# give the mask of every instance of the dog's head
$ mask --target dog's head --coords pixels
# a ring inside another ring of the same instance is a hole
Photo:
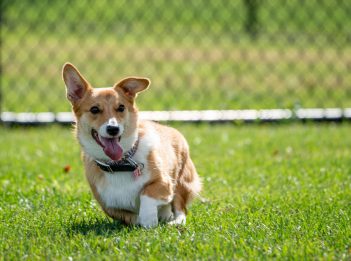
[[[66,63],[63,68],[63,78],[66,85],[67,93],[67,99],[71,102],[77,125],[77,136],[85,152],[95,159],[110,160],[121,160],[123,152],[130,149],[136,139],[138,122],[137,109],[135,105],[135,99],[138,93],[148,88],[150,82],[148,78],[130,77],[126,78],[120,81],[110,88],[93,88],[89,83],[72,64]]]

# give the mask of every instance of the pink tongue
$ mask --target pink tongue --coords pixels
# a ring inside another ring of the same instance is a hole
[[[100,137],[99,137],[101,142],[103,145],[104,146],[103,149],[106,155],[110,157],[113,160],[120,160],[122,157],[123,151],[116,139],[111,139]]]

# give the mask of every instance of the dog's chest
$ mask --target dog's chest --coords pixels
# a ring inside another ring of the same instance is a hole
[[[133,159],[138,163],[142,163],[144,167],[142,170],[141,176],[135,178],[132,172],[109,173],[105,172],[103,181],[96,184],[97,191],[101,199],[104,203],[106,207],[114,208],[131,211],[137,213],[139,209],[140,194],[145,185],[150,179],[151,175],[147,158],[153,147],[159,144],[159,138],[152,132],[148,132],[140,141],[138,149]]]
[[[131,172],[123,172],[119,173],[105,173],[105,179],[103,184],[97,185],[97,190],[99,194],[101,199],[104,203],[106,207],[127,210],[134,212],[137,212],[139,207],[139,201],[140,193],[145,184],[147,180],[146,173],[141,176],[135,178]]]

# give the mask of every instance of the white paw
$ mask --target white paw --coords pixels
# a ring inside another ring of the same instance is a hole
[[[157,215],[139,215],[137,222],[140,225],[145,228],[153,228],[157,226],[158,224],[158,220]]]
[[[152,198],[146,195],[141,195],[140,198],[140,204],[138,220],[138,224],[139,224],[145,228],[149,228],[156,227],[158,224],[158,207],[166,204],[167,202],[158,199]]]
[[[169,224],[174,225],[185,225],[186,223],[186,218],[185,213],[176,211],[175,214],[175,219],[169,222]]]
[[[185,225],[186,223],[186,217],[179,217],[169,222],[170,225]]]

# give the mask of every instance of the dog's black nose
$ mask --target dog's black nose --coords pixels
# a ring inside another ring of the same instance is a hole
[[[120,130],[118,126],[107,125],[106,130],[107,133],[112,136],[116,136],[119,132],[119,130]]]

